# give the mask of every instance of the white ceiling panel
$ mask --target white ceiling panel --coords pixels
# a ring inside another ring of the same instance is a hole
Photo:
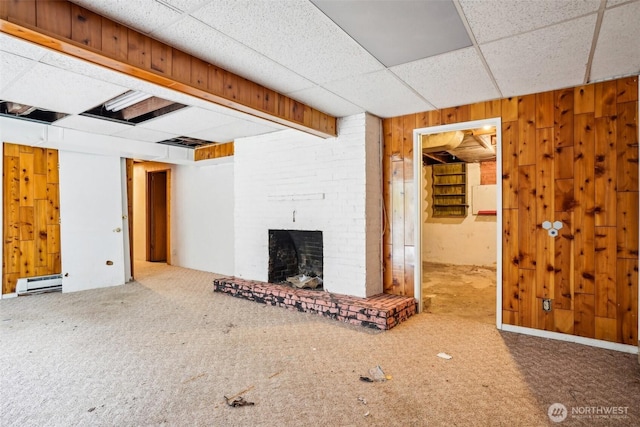
[[[480,44],[540,28],[597,11],[600,5],[600,0],[586,0],[576,1],[554,0],[460,0],[461,6],[477,42]]]
[[[640,2],[636,2],[605,11],[599,37],[594,56],[592,66],[591,80],[597,80],[627,74],[640,73]]]
[[[285,94],[288,96],[319,110],[337,117],[342,117],[364,112],[364,109],[348,101],[321,87],[316,86],[311,88]]]
[[[190,12],[196,10],[204,4],[212,0],[156,0],[166,4],[172,7],[181,11]]]
[[[501,96],[493,84],[475,48],[472,47],[420,60],[390,68],[390,70],[415,89],[428,101],[436,107],[441,108],[467,104],[489,99],[499,98]],[[470,76],[473,76],[473,84],[468,84]]]
[[[242,44],[230,38],[195,19],[187,17],[170,26],[160,29],[153,34],[153,36],[197,57],[279,92],[283,93],[312,87],[313,83]]]
[[[285,0],[267,1],[242,0],[233,2],[212,2],[193,13],[195,17],[232,38],[283,65],[315,83],[320,83],[342,79],[352,76],[383,69],[383,65],[367,52],[310,2]]]
[[[239,120],[219,127],[208,129],[188,135],[192,137],[217,142],[228,142],[238,138],[263,134],[274,132],[281,130],[275,128],[247,121]]]
[[[4,92],[4,96],[13,101],[53,111],[72,114],[78,114],[94,107],[126,91],[124,87],[116,85],[59,69],[42,63],[38,63],[19,78],[8,88]]]
[[[224,125],[238,120],[232,117],[196,107],[186,107],[168,114],[146,121],[136,126],[154,130],[186,136],[207,129]]]
[[[125,124],[108,120],[104,120],[95,118],[77,115],[71,115],[58,120],[52,124],[55,126],[89,132],[99,134],[109,135],[126,130],[133,127],[132,125]]]
[[[29,69],[35,66],[36,62],[21,56],[20,56],[7,53],[0,56],[0,98],[4,98],[4,89],[8,88],[11,84],[25,73]]]
[[[636,0],[607,0],[606,6],[607,8],[612,7],[614,7],[621,4],[628,3],[631,1],[638,1]]]
[[[585,67],[587,63],[597,16],[593,14],[582,18],[487,44],[480,47],[503,95],[507,97],[545,91],[582,84],[585,76]]]
[[[3,33],[0,33],[0,51],[8,52],[16,55],[35,60],[39,60],[48,50],[45,49],[37,45],[33,44]]]
[[[383,118],[398,116],[418,111],[434,110],[434,107],[412,91],[397,77],[387,70],[357,76],[347,79],[329,83],[325,85],[328,89],[355,104],[361,106],[371,113]]]
[[[181,136],[180,134],[175,134],[163,132],[158,131],[137,126],[131,126],[124,130],[114,133],[113,136],[129,139],[148,142],[157,142]]]
[[[87,9],[121,23],[143,33],[149,33],[155,29],[167,25],[180,18],[182,13],[173,8],[155,1],[141,0],[74,0],[75,3]]]

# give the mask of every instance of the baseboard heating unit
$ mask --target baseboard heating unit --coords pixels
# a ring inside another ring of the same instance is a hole
[[[35,294],[49,292],[62,292],[62,274],[53,274],[55,275],[40,276],[36,277],[22,278],[18,279],[16,289],[17,296],[24,295]]]

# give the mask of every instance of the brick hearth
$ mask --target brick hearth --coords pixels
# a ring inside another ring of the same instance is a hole
[[[416,313],[418,304],[414,298],[385,294],[380,294],[367,298],[361,298],[314,290],[300,289],[281,285],[228,277],[214,280],[214,292],[222,292],[240,298],[275,306],[283,307],[304,312],[316,313],[322,316],[331,318],[352,324],[376,329],[387,330],[392,328]]]

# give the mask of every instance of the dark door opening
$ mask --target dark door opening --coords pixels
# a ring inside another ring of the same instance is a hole
[[[147,196],[147,260],[151,262],[167,262],[167,171],[158,171],[156,172],[148,172],[147,177]]]

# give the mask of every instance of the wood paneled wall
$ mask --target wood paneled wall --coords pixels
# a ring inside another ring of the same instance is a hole
[[[384,245],[384,292],[413,296],[415,262],[420,262],[421,256],[415,252],[414,231],[415,212],[412,140],[412,129],[496,117],[502,117],[502,188],[503,238],[502,247],[503,323],[553,331],[633,345],[638,344],[638,78],[632,77],[572,88],[485,102],[392,118],[383,120],[384,140],[384,156],[383,163],[385,220]],[[552,238],[541,225],[546,220],[563,222],[558,237]],[[552,310],[546,313],[542,308],[542,300],[552,299]]]
[[[288,97],[186,53],[65,0],[0,0],[0,31],[117,71],[163,86],[322,137],[336,137],[336,118]]]
[[[2,294],[15,293],[17,280],[23,278],[61,273],[59,203],[58,154],[57,150],[31,147],[5,143],[3,159],[3,271]]]
[[[218,158],[232,156],[234,155],[234,142],[232,142],[217,144],[208,145],[200,147],[195,147],[194,157],[194,161],[198,161]]]

